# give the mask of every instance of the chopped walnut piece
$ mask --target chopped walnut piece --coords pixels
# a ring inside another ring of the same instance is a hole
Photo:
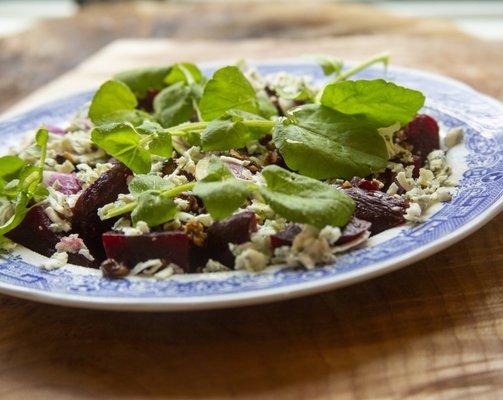
[[[170,158],[170,159],[165,162],[164,162],[162,170],[163,174],[168,175],[172,174],[176,169],[177,166],[176,163],[173,158]]]
[[[203,246],[207,236],[207,234],[204,230],[204,227],[202,223],[196,220],[192,219],[187,222],[184,227],[184,232],[195,245],[199,247]]]
[[[121,278],[127,276],[131,270],[127,266],[113,259],[109,258],[102,262],[100,266],[102,272],[104,277],[111,278]]]
[[[232,148],[229,152],[229,154],[230,156],[240,160],[244,160],[245,158],[246,157],[237,150],[233,149]]]
[[[346,189],[349,188],[353,187],[352,186],[352,184],[348,181],[347,180],[343,182],[342,187]]]
[[[204,207],[200,199],[193,195],[183,193],[178,196],[178,197],[182,199],[187,201],[189,203],[188,207],[186,211],[195,213],[200,214],[204,212]]]

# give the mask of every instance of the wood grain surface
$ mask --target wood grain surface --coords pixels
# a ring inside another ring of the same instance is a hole
[[[273,304],[217,311],[169,314],[143,314],[90,311],[50,306],[0,296],[0,399],[263,399],[503,399],[503,214],[470,237],[434,256],[398,271],[360,284],[319,295]],[[503,97],[503,87],[498,70],[491,64],[503,65],[502,44],[488,44],[467,38],[442,35],[432,38],[379,34],[334,39],[291,41],[286,38],[227,42],[195,41],[191,43],[172,41],[120,42],[108,47],[79,67],[20,104],[17,110],[94,83],[115,70],[135,65],[155,64],[179,59],[200,60],[245,57],[259,58],[325,51],[358,60],[376,51],[390,50],[396,63],[438,71],[459,78],[494,96]]]

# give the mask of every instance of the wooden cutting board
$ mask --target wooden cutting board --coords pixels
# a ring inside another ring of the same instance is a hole
[[[452,399],[456,398],[503,399],[503,216],[499,216],[472,236],[434,256],[394,273],[340,290],[286,302],[228,310],[170,314],[143,314],[91,311],[48,306],[0,296],[0,396],[1,400],[22,399],[255,399]],[[9,111],[10,115],[55,98],[96,85],[118,70],[131,67],[164,63],[176,60],[255,59],[326,52],[358,60],[378,51],[391,50],[395,63],[441,72],[459,78],[492,95],[502,97],[503,85],[500,75],[503,53],[500,46],[476,45],[480,42],[455,37],[433,39],[378,35],[346,38],[295,41],[270,39],[233,42],[147,40],[115,42],[78,67],[27,98]]]

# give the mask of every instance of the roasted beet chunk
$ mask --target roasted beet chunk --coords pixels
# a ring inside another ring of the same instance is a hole
[[[250,234],[257,230],[257,223],[255,214],[252,212],[243,212],[232,216],[222,221],[217,221],[208,229],[206,242],[203,248],[194,246],[192,250],[192,257],[191,257],[193,268],[203,267],[210,258],[232,268],[234,265],[234,257],[229,249],[229,243],[240,244],[250,240]]]
[[[418,114],[405,128],[406,142],[412,146],[412,153],[420,157],[423,162],[430,152],[440,147],[439,140],[439,128],[437,122],[430,116],[423,114]]]
[[[10,239],[42,255],[49,257],[56,251],[55,246],[60,240],[62,236],[61,235],[50,230],[49,227],[51,223],[42,206],[35,206],[29,211],[21,224],[5,235]]]
[[[352,185],[368,191],[380,190],[379,189],[379,185],[375,181],[364,179],[357,177],[353,177],[350,182]]]
[[[273,249],[278,247],[285,246],[291,246],[295,237],[301,232],[301,228],[298,224],[290,223],[281,231],[276,234],[270,236],[271,246]]]
[[[114,221],[112,220],[102,221],[97,214],[97,210],[107,204],[116,200],[119,194],[123,193],[127,193],[127,178],[131,175],[131,171],[122,164],[117,164],[100,176],[90,187],[83,191],[76,203],[73,213],[72,225],[75,231],[84,241],[91,253],[98,261],[102,261],[106,257],[101,238],[102,234],[110,229]]]
[[[340,245],[348,243],[354,240],[359,238],[364,233],[371,230],[371,223],[367,221],[354,217],[353,216],[348,223],[343,229],[342,227],[341,236],[335,244]]]
[[[372,224],[370,230],[373,235],[396,226],[403,224],[405,220],[403,215],[408,206],[408,202],[401,198],[389,195],[380,191],[367,191],[354,187],[345,190],[346,194],[352,197],[356,204],[355,216],[360,219],[370,222]]]
[[[103,244],[107,257],[125,265],[129,268],[133,268],[137,263],[154,259],[161,259],[167,264],[172,263],[176,264],[187,272],[189,272],[189,240],[185,233],[178,231],[172,231],[168,232],[154,232],[138,236],[127,236],[123,234],[114,232],[107,232],[102,235]]]
[[[56,251],[55,246],[64,236],[64,234],[54,232],[49,229],[51,223],[42,206],[35,206],[29,211],[21,224],[5,235],[10,239],[26,247],[31,250],[48,257],[52,256]],[[68,262],[73,264],[90,267],[95,264],[80,254],[74,254],[70,253],[68,256]]]

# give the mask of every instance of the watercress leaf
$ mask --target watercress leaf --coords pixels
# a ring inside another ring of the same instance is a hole
[[[173,148],[172,144],[172,140],[171,136],[168,131],[159,124],[152,121],[146,120],[140,125],[135,128],[137,132],[143,135],[148,135],[152,136],[152,139],[148,146],[148,149],[151,154],[157,155],[163,157],[171,157]]]
[[[46,146],[48,141],[49,133],[48,135],[48,130],[44,128],[40,128],[36,133],[35,137],[35,141],[38,146],[41,147],[41,148]]]
[[[140,194],[137,199],[138,204],[131,214],[132,222],[136,223],[139,221],[144,221],[151,227],[157,226],[167,222],[173,219],[178,211],[178,209],[172,198],[161,194],[155,191],[147,191]]]
[[[397,85],[391,82],[387,82],[381,79],[375,80],[363,80],[339,82],[327,85],[324,90],[321,97],[321,104],[348,115],[361,115],[374,122],[377,127],[387,127],[399,121],[403,126],[411,120],[424,104],[425,98],[421,92],[403,87]]]
[[[201,116],[206,122],[220,117],[227,111],[231,109],[236,109],[258,114],[259,112],[257,97],[254,89],[250,83],[239,69],[234,66],[227,66],[216,71],[211,79],[206,84],[199,105]]]
[[[92,141],[108,153],[122,162],[135,173],[146,173],[150,171],[151,163],[151,156],[141,143],[141,137],[136,131],[132,125],[127,123],[120,123],[116,124],[110,124],[96,127],[92,130],[91,135]]]
[[[247,184],[234,178],[232,174],[222,161],[213,156],[209,161],[208,170],[208,174],[201,180],[197,183],[193,189],[193,193],[197,196],[201,198],[207,210],[214,219],[223,219],[230,215],[243,204],[250,192]]]
[[[257,98],[258,102],[258,106],[260,115],[265,118],[269,119],[273,117],[278,115],[278,110],[276,107],[269,98],[269,97],[262,95],[261,95]]]
[[[3,179],[9,180],[14,179],[19,173],[22,168],[26,165],[26,161],[23,160],[17,156],[8,155],[6,156],[0,157],[0,178],[5,178]]]
[[[183,82],[178,82],[162,90],[155,98],[153,104],[155,114],[161,125],[167,128],[173,126],[189,121],[193,115],[194,109],[193,104],[192,89],[184,84]]]
[[[247,128],[242,122],[237,122],[227,119],[223,120],[215,120],[210,122],[201,135],[201,146],[204,151],[231,150],[229,149],[244,147],[251,139],[250,131]]]
[[[341,70],[343,66],[343,61],[337,58],[330,55],[318,55],[313,58],[320,66],[322,69],[324,74],[327,76],[334,74],[338,74]]]
[[[109,80],[102,85],[95,94],[91,102],[88,115],[92,122],[97,125],[115,121],[120,122],[129,121],[136,125],[141,123],[147,114],[135,109],[137,105],[137,101],[135,95],[127,85],[121,82],[113,80]]]
[[[138,99],[144,98],[147,94],[148,90],[152,89],[161,91],[166,85],[164,80],[172,68],[168,66],[162,67],[152,67],[128,70],[114,75],[114,80],[120,81],[128,86]]]
[[[198,83],[203,80],[203,76],[201,72],[197,66],[191,63],[176,63],[171,69],[168,75],[166,76],[164,81],[169,85],[179,82],[183,82],[189,84]]]
[[[355,209],[354,201],[341,191],[327,184],[314,179],[291,172],[277,166],[273,165],[264,168],[262,174],[267,186],[260,187],[260,193],[275,212],[289,220],[301,223],[306,223],[321,228],[327,225],[336,226],[344,226],[350,219]]]
[[[324,106],[312,104],[299,107],[292,111],[287,119],[282,120],[276,127],[273,133],[273,141],[284,159],[288,167],[303,174],[317,179],[340,178],[350,179],[354,176],[365,176],[384,169],[387,163],[387,151],[385,143],[371,122],[367,121],[363,118],[345,115]]]
[[[22,222],[26,215],[29,210],[28,205],[31,197],[27,192],[22,191],[19,192],[13,205],[14,207],[14,213],[4,224],[0,226],[0,236],[4,235],[18,226]]]
[[[172,156],[173,148],[171,135],[166,131],[162,131],[157,134],[148,145],[148,150],[151,154],[167,158],[169,158]]]
[[[274,124],[269,120],[259,115],[240,110],[232,109],[224,114],[220,119],[229,119],[235,122],[247,121],[248,123],[246,126],[250,133],[250,139],[259,139],[266,134],[270,133]]]
[[[223,219],[229,216],[243,204],[249,194],[249,190],[246,183],[233,178],[222,181],[208,182],[199,181],[193,189],[194,194],[202,199],[205,207],[213,218],[217,220]]]
[[[130,182],[128,186],[130,193],[134,196],[138,196],[141,194],[150,190],[156,191],[160,191],[169,189],[175,186],[171,182],[156,175],[139,174],[135,176]]]

